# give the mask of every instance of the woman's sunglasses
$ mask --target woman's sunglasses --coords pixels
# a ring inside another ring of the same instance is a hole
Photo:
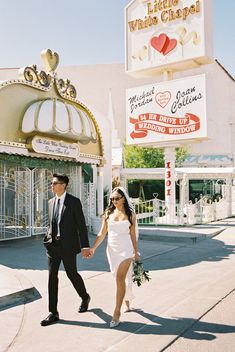
[[[112,197],[111,196],[110,201],[118,201],[122,198],[124,197],[122,196],[118,197]]]

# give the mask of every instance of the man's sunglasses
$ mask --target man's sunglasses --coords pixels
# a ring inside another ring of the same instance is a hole
[[[64,184],[61,182],[51,182],[51,185]]]
[[[118,201],[122,198],[124,197],[122,196],[118,197],[112,197],[111,196],[110,201]]]

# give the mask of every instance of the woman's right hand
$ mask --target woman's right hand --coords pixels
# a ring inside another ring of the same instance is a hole
[[[94,256],[95,250],[95,248],[91,247],[90,250],[90,258]]]
[[[141,261],[141,257],[139,252],[135,252],[134,259],[134,260],[138,262]]]

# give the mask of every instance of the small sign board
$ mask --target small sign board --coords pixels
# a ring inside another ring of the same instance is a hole
[[[206,100],[206,89],[205,74],[179,79],[128,89],[126,95],[126,102],[127,144],[134,145],[150,145],[159,147],[177,144],[181,144],[187,142],[207,138]]]
[[[32,148],[35,152],[45,154],[71,158],[77,158],[80,154],[78,145],[74,143],[69,143],[62,141],[52,139],[39,136],[34,136],[31,141],[31,144]]]

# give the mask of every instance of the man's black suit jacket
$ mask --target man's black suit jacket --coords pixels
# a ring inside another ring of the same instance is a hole
[[[80,253],[82,248],[89,247],[88,233],[83,212],[81,203],[79,199],[75,197],[70,194],[66,193],[64,203],[62,208],[59,226],[60,232],[60,240],[62,249],[65,254],[70,254]],[[49,224],[47,234],[44,239],[44,243],[48,251],[49,251],[53,236],[52,235],[52,220],[54,205],[56,197],[49,200]]]

